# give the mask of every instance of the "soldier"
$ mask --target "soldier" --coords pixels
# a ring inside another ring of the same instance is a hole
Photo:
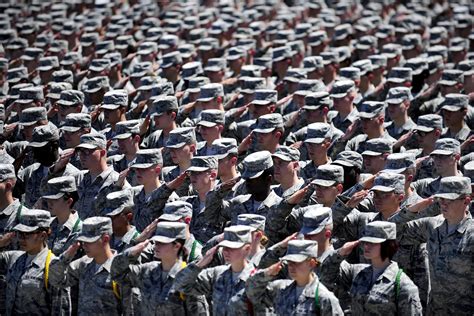
[[[6,315],[30,314],[51,315],[70,315],[70,304],[68,295],[54,286],[48,276],[50,268],[50,261],[54,260],[55,256],[47,246],[47,241],[50,230],[50,226],[51,218],[49,212],[35,209],[29,210],[24,209],[18,224],[14,228],[19,239],[20,247],[21,251],[4,251],[0,252],[0,264],[9,268],[6,277],[7,286],[6,293],[5,311]],[[9,244],[7,242],[0,245],[2,249]]]
[[[354,123],[357,119],[359,114],[356,108],[353,103],[357,95],[357,92],[355,88],[355,84],[352,80],[344,79],[345,80],[340,80],[334,83],[331,90],[331,97],[334,103],[334,108],[337,112],[337,115],[333,118],[332,122],[335,127],[345,133],[349,126]]]
[[[125,300],[129,298],[130,290],[128,284],[120,286],[117,282],[113,280],[110,272],[113,258],[115,254],[110,247],[110,242],[112,234],[112,223],[110,218],[104,217],[90,217],[84,220],[81,232],[77,239],[78,242],[72,245],[62,254],[57,258],[51,260],[49,275],[51,285],[61,288],[71,287],[77,285],[79,286],[78,303],[78,315],[99,314],[106,315],[121,315],[124,311],[124,306],[127,306]],[[86,255],[76,260],[72,261],[81,246],[81,242]]]
[[[283,139],[284,131],[283,119],[281,114],[275,113],[260,116],[257,120],[256,125],[252,132],[255,136],[257,141],[257,146],[258,150],[266,150],[272,153],[278,148]]]
[[[184,244],[186,237],[186,225],[183,223],[174,223],[162,222],[157,225],[155,233],[151,240],[155,242],[154,251],[155,257],[160,260],[141,264],[137,264],[138,257],[148,244],[148,240],[140,243],[133,247],[121,253],[114,258],[111,267],[111,272],[113,279],[118,281],[127,280],[134,286],[138,287],[141,293],[140,312],[142,315],[161,313],[168,313],[182,315],[188,314],[203,315],[207,315],[207,303],[202,295],[196,296],[184,295],[177,291],[175,284],[176,276],[187,265],[183,258],[184,252]]]
[[[389,90],[386,101],[387,105],[387,110],[388,116],[391,120],[385,127],[390,136],[391,136],[395,139],[399,139],[403,135],[411,131],[416,125],[408,115],[408,113],[412,96],[409,88],[405,87],[397,87]]]
[[[297,149],[285,146],[279,146],[272,156],[274,168],[274,173],[275,181],[280,184],[273,189],[277,195],[284,198],[289,196],[303,187],[304,183],[304,180],[298,176],[299,170],[300,153]]]
[[[212,149],[212,144],[214,140],[220,139],[224,131],[225,120],[224,116],[226,112],[219,110],[203,110],[200,115],[200,119],[197,124],[198,132],[204,141],[198,144],[199,149],[198,147],[197,151],[196,156],[207,156],[211,155]]]
[[[84,101],[84,96],[83,92],[76,90],[68,90],[62,91],[59,100],[55,104],[55,108],[57,115],[57,123],[60,124],[64,122],[68,114],[75,113],[81,113],[83,109]]]
[[[388,155],[392,153],[392,143],[390,140],[382,138],[375,138],[368,140],[365,144],[365,149],[362,153],[364,166],[364,171],[370,174],[376,174],[382,170],[386,162]]]
[[[316,169],[320,166],[331,163],[331,159],[328,154],[329,151],[332,145],[333,134],[333,128],[327,123],[313,123],[307,126],[307,133],[304,142],[307,152],[309,160],[306,163],[301,170],[301,177],[307,181],[313,178],[316,173]]]
[[[265,312],[265,307],[260,304],[250,304],[245,292],[245,285],[254,267],[247,259],[250,252],[251,236],[250,227],[239,225],[229,227],[224,230],[224,240],[207,252],[205,256],[197,262],[189,264],[186,268],[179,272],[175,280],[175,286],[176,290],[181,291],[186,295],[212,295],[213,308],[212,315],[246,315],[253,312]],[[223,248],[224,258],[227,264],[210,268],[206,268],[211,262],[219,246]]]
[[[457,176],[442,177],[438,188],[433,197],[439,201],[442,215],[418,219],[407,223],[400,240],[401,244],[411,245],[426,242],[430,267],[431,292],[429,297],[428,314],[433,315],[445,315],[449,314],[464,315],[470,314],[473,309],[473,302],[470,297],[473,284],[472,257],[472,235],[474,223],[468,209],[471,201],[471,182],[469,178]]]
[[[91,123],[91,118],[89,114],[79,113],[72,113],[67,115],[64,122],[60,128],[61,132],[61,144],[63,144],[62,148],[69,148],[73,149],[80,144],[80,138],[83,134],[87,134],[91,132],[92,128]],[[79,169],[83,169],[80,163],[80,159],[78,155],[74,155],[74,156],[70,158],[69,163]]]
[[[355,315],[365,315],[370,312],[379,315],[422,315],[422,309],[417,288],[410,279],[398,266],[392,259],[398,248],[395,223],[375,221],[367,224],[361,238],[357,241],[347,243],[327,258],[321,269],[321,273],[338,281],[339,286],[350,292],[351,300],[351,313]],[[365,258],[370,260],[371,264],[350,264],[343,260],[359,244],[363,245]]]
[[[313,271],[315,267],[320,263],[317,261],[318,253],[318,245],[316,241],[308,240],[293,240],[288,242],[288,248],[285,256],[280,259],[281,261],[263,270],[259,270],[247,280],[246,293],[253,304],[264,304],[267,306],[273,307],[277,315],[308,315],[312,314],[329,315],[343,315],[338,299],[322,284],[317,276]],[[275,280],[275,278],[282,268],[283,262],[288,262],[288,268],[289,274],[292,280]]]

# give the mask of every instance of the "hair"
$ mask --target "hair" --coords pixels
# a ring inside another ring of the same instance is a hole
[[[186,257],[186,253],[184,245],[185,245],[185,240],[183,239],[177,239],[172,243],[175,244],[180,244],[181,247],[180,248],[177,254],[177,257],[184,261],[185,261]]]
[[[71,205],[71,208],[73,208],[73,207],[78,200],[79,198],[78,192],[76,191],[72,191],[74,192],[68,192],[64,193],[63,198],[65,200],[69,200],[67,199],[72,198],[73,201]]]
[[[385,260],[387,257],[390,261],[391,260],[398,250],[399,246],[398,242],[395,240],[387,240],[383,242],[382,241],[380,249],[380,253],[382,260]]]
[[[358,183],[358,179],[361,172],[361,171],[358,167],[352,166],[354,167],[342,166],[344,170],[344,178],[343,187],[343,191],[347,190],[353,186]]]

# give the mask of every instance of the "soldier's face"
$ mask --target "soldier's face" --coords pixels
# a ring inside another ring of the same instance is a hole
[[[258,145],[261,151],[262,150],[273,150],[276,141],[277,143],[279,138],[275,138],[275,136],[274,132],[269,132],[271,133],[256,133]]]
[[[457,219],[464,214],[466,207],[470,202],[470,197],[465,197],[463,196],[454,200],[439,198],[436,200],[439,202],[441,213],[448,221],[448,222],[452,220],[453,222]]]
[[[288,271],[291,278],[291,279],[295,280],[304,279],[312,272],[313,268],[311,264],[309,259],[302,262],[297,262],[289,261],[288,264]]]
[[[373,174],[375,174],[383,169],[386,161],[386,159],[384,155],[373,156],[365,155],[363,157],[364,167],[367,172]]]
[[[443,174],[445,170],[448,170],[452,168],[453,164],[457,164],[456,163],[455,155],[432,155],[433,160],[435,169],[437,172]]]
[[[192,158],[193,154],[193,152],[190,145],[185,145],[179,148],[170,148],[170,153],[173,163],[177,164],[188,161]]]
[[[274,164],[274,176],[276,181],[280,183],[282,182],[280,181],[291,180],[293,177],[295,172],[295,168],[294,163],[289,161],[285,161],[280,158],[276,157],[273,158]]]
[[[154,182],[159,175],[160,173],[161,168],[157,166],[151,166],[153,167],[145,168],[134,168],[137,182],[141,185],[143,185],[148,182],[153,181]]]
[[[104,251],[104,247],[103,242],[101,237],[97,241],[93,242],[83,242],[82,245],[85,252],[87,256],[91,258],[95,258],[101,255]]]
[[[379,258],[381,254],[381,244],[379,243],[375,243],[363,242],[364,256],[365,258],[369,260]]]
[[[194,171],[190,172],[190,180],[193,187],[196,191],[201,192],[205,192],[209,190],[211,184],[212,178],[216,176],[209,170],[208,171],[196,172]]]
[[[29,252],[37,250],[42,244],[44,239],[43,234],[45,234],[44,232],[36,231],[34,232],[30,232],[26,233],[22,232],[17,232],[17,236],[19,240],[20,249],[26,252]]]
[[[248,251],[244,248],[247,246],[243,246],[243,247],[235,249],[233,248],[223,247],[223,253],[224,259],[226,263],[230,264],[244,260],[248,256]]]
[[[316,185],[316,196],[318,203],[320,203],[327,207],[331,207],[333,203],[334,203],[339,192],[336,185],[325,187],[327,186]]]
[[[48,208],[52,216],[56,216],[60,214],[66,210],[70,209],[70,206],[65,199],[61,197],[62,198],[54,199],[46,199]]]
[[[176,244],[174,243],[167,243],[155,242],[154,253],[155,257],[161,260],[171,259],[175,259],[177,255]],[[179,246],[178,249],[179,251]]]
[[[390,213],[395,211],[399,208],[400,200],[400,195],[393,192],[373,191],[374,193],[373,197],[374,203],[376,210],[382,213]]]

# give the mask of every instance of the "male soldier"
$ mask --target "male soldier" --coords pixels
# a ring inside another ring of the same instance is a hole
[[[57,116],[57,120],[59,124],[63,123],[67,115],[71,113],[81,113],[83,108],[84,102],[84,96],[83,92],[76,90],[66,90],[61,92],[60,99],[56,102]]]
[[[61,132],[62,139],[62,143],[64,143],[64,147],[73,149],[80,144],[80,137],[84,134],[90,133],[92,128],[91,125],[91,119],[89,114],[81,113],[72,113],[67,115],[63,123],[60,128]],[[78,155],[72,156],[69,162],[78,169],[82,169]]]
[[[78,315],[84,315],[93,314],[122,315],[124,312],[125,300],[130,298],[130,288],[126,285],[121,287],[111,278],[110,269],[115,252],[111,249],[110,244],[113,232],[111,219],[106,217],[91,217],[84,220],[81,233],[77,239],[78,242],[72,245],[61,255],[51,261],[49,272],[49,276],[51,285],[62,288],[79,285],[79,290]],[[76,253],[81,246],[81,242],[86,255],[74,261],[72,261]]]
[[[443,120],[447,129],[445,133],[443,133],[442,138],[453,138],[457,140],[462,143],[471,135],[471,131],[469,127],[465,124],[465,119],[469,105],[469,98],[467,95],[459,94],[447,94],[444,101],[440,106],[441,114],[443,116]],[[473,147],[471,145],[469,148],[465,148],[465,152],[470,152]]]
[[[391,120],[385,127],[390,136],[396,139],[398,139],[403,135],[411,131],[416,125],[408,115],[408,111],[410,106],[410,102],[412,98],[412,96],[409,88],[405,87],[397,87],[389,90],[386,101],[387,105],[387,110],[388,116]]]
[[[96,132],[91,133],[80,136],[80,144],[76,147],[76,151],[79,155],[81,164],[86,171],[79,182],[78,187],[79,199],[76,203],[75,207],[81,219],[82,220],[100,213],[100,210],[103,209],[107,193],[122,189],[115,184],[119,177],[118,173],[114,171],[112,167],[107,165],[106,158],[107,160],[106,140],[104,135]]]
[[[125,115],[128,108],[128,93],[124,90],[112,90],[107,92],[104,96],[103,103],[100,108],[104,113],[104,122],[110,125],[104,132],[108,141],[116,135],[116,123],[127,120]]]
[[[196,156],[207,156],[211,154],[212,148],[212,144],[214,140],[220,139],[224,131],[225,119],[225,112],[220,110],[203,110],[200,115],[200,119],[197,124],[198,132],[201,136],[204,141],[198,145],[202,146],[197,150]]]
[[[273,189],[277,195],[284,198],[289,196],[303,187],[304,183],[304,180],[298,176],[300,155],[299,151],[294,148],[280,145],[272,155],[274,170],[274,175],[275,181],[279,184],[273,188]]]
[[[273,113],[260,116],[257,120],[255,128],[254,127],[253,132],[256,137],[257,142],[258,150],[266,150],[272,153],[278,148],[282,140],[284,133],[283,119],[280,113]]]
[[[392,153],[392,142],[386,139],[382,138],[375,138],[367,141],[365,145],[365,149],[362,153],[364,166],[364,171],[371,175],[375,174],[383,169],[388,155]]]
[[[312,179],[315,176],[316,170],[319,166],[330,163],[331,159],[328,154],[328,152],[332,145],[332,134],[333,128],[328,123],[313,123],[309,125],[308,124],[306,137],[304,141],[309,159],[301,170],[301,175],[303,179],[308,180]]]
[[[400,245],[412,245],[427,242],[430,271],[431,291],[428,306],[428,313],[434,315],[469,315],[474,307],[471,297],[474,277],[472,267],[473,231],[474,223],[469,212],[470,196],[472,192],[470,179],[466,177],[450,176],[441,179],[438,189],[433,196],[439,201],[441,209],[441,215],[418,219],[407,223],[401,236]]]
[[[346,132],[347,128],[357,120],[358,116],[358,111],[354,105],[354,101],[357,96],[357,92],[355,88],[355,83],[351,80],[344,79],[338,81],[333,84],[331,91],[331,95],[330,95],[333,100],[334,106],[334,110],[337,110],[337,115],[333,118],[332,122],[335,127],[343,132]]]

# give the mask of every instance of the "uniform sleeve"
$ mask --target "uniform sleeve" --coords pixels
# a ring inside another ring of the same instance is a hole
[[[275,277],[265,275],[265,270],[258,270],[255,274],[249,277],[246,283],[246,292],[247,296],[251,302],[255,305],[259,304],[260,305],[269,306],[270,307],[274,305],[274,301],[278,293],[278,289],[282,287],[282,283],[287,283],[291,281],[279,280],[273,281]]]
[[[201,295],[205,295],[207,296],[212,294],[214,282],[222,270],[222,266],[212,268],[208,268],[203,270],[193,263],[191,263],[184,269],[179,272],[176,277],[175,282],[175,287],[178,291],[182,292],[186,295],[192,295],[196,296]]]
[[[132,256],[129,250],[125,250],[125,251],[119,254],[114,257],[111,266],[111,273],[112,279],[122,283],[126,280],[128,284],[130,282],[132,286],[137,287],[140,283],[141,265],[135,264],[137,257]]]
[[[229,201],[224,199],[225,193],[227,193],[218,189],[208,193],[206,197],[206,204],[204,214],[204,216],[209,223],[218,224],[227,221],[231,220],[231,207],[233,199]]]
[[[414,245],[427,242],[429,234],[429,228],[432,226],[435,219],[430,217],[431,218],[423,218],[411,221],[405,224],[402,229],[400,243],[402,245]]]
[[[49,281],[52,286],[60,288],[72,287],[78,284],[81,272],[83,258],[78,259],[70,263],[64,256],[63,254],[58,257],[51,260],[50,266],[49,277]]]
[[[280,258],[284,256],[287,250],[288,249],[280,244],[282,243],[278,243],[265,250],[265,252],[260,260],[258,267],[259,269],[263,269],[268,267],[278,262]]]
[[[320,283],[319,295],[320,305],[320,315],[325,315],[329,316],[336,315],[344,315],[344,314],[340,305],[339,301],[333,293],[326,289],[322,283]]]
[[[417,286],[404,274],[402,274],[400,286],[400,292],[397,301],[398,315],[413,315],[411,316],[423,315],[422,308],[419,296],[419,292]]]
[[[335,283],[343,288],[348,290],[351,287],[353,279],[356,274],[354,267],[356,265],[349,264],[337,251],[333,251],[323,262],[319,268],[320,270],[320,275],[323,275],[325,280],[327,284],[333,284]]]

